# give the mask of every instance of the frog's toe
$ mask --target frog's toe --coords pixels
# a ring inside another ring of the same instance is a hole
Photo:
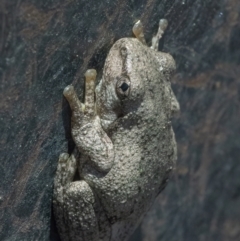
[[[61,153],[59,157],[59,162],[66,162],[68,160],[69,156],[69,154],[67,153]]]
[[[135,36],[142,44],[146,45],[146,41],[144,36],[143,27],[143,26],[140,20],[138,20],[134,25],[132,29],[133,32]]]
[[[84,112],[86,116],[90,117],[90,118],[94,116],[95,112],[95,85],[96,77],[97,73],[95,69],[88,69],[85,74],[85,112]]]
[[[95,80],[96,78],[97,73],[95,69],[88,69],[85,74],[86,81],[93,79]]]
[[[168,25],[168,21],[165,19],[160,19],[159,24],[158,32],[157,33],[152,39],[152,44],[151,48],[156,51],[158,51],[159,47],[159,41],[162,37]]]
[[[72,85],[68,85],[67,88],[66,86],[63,92],[63,94],[66,98],[72,95],[74,91],[74,87]]]

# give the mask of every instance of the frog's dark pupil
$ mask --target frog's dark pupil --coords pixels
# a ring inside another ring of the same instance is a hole
[[[129,87],[129,85],[128,84],[124,82],[123,84],[122,82],[122,85],[120,87],[124,93]]]

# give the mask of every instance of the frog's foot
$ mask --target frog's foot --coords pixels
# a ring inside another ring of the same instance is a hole
[[[132,29],[133,32],[135,36],[142,44],[147,45],[146,42],[143,31],[143,26],[140,20],[138,20],[134,25]]]
[[[157,34],[152,38],[152,44],[151,48],[156,51],[158,51],[159,41],[162,37],[168,25],[168,21],[165,19],[160,19],[159,24],[159,26]],[[133,32],[135,36],[142,44],[147,45],[146,42],[143,31],[143,26],[140,20],[138,20],[134,25],[132,29]]]
[[[162,37],[168,25],[168,21],[165,19],[160,19],[159,24],[158,32],[157,33],[152,39],[152,44],[151,48],[156,51],[158,51],[159,41]]]
[[[72,85],[66,86],[62,94],[66,97],[73,112],[77,112],[80,114],[88,115],[93,113],[95,108],[94,97],[96,74],[97,74],[95,69],[88,69],[85,74],[86,81],[85,82],[85,102],[84,104],[80,102],[75,91],[73,86]]]
[[[63,94],[67,100],[69,104],[72,111],[72,131],[74,132],[76,129],[76,133],[73,133],[72,133],[74,138],[74,134],[78,135],[78,130],[87,123],[91,122],[95,115],[95,104],[94,95],[96,75],[96,70],[94,69],[88,69],[85,74],[85,102],[83,103],[82,104],[78,98],[73,86],[71,85],[68,86],[64,89]]]
[[[64,196],[64,210],[65,224],[68,228],[69,234],[69,240],[74,241],[95,241],[99,240],[99,234],[98,221],[94,210],[94,206],[95,200],[94,195],[90,187],[85,181],[81,180],[82,181],[76,181],[69,184],[66,189]]]

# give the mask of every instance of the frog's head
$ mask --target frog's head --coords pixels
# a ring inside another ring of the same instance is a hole
[[[103,128],[107,130],[110,125],[118,119],[131,115],[131,120],[134,114],[135,120],[139,122],[143,114],[150,116],[156,117],[162,112],[167,113],[169,119],[171,115],[179,109],[178,103],[171,89],[169,79],[172,73],[175,69],[175,65],[174,61],[170,55],[161,52],[157,52],[144,45],[136,39],[132,38],[123,38],[116,42],[111,49],[106,60],[103,72],[103,76],[100,82],[96,88],[96,105],[97,113],[100,117]],[[167,110],[161,111],[162,107]]]

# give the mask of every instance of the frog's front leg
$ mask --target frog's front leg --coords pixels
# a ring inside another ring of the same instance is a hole
[[[96,71],[93,69],[88,69],[85,75],[86,79],[85,84],[85,103],[83,104],[80,102],[72,85],[66,87],[63,93],[69,103],[72,110],[72,116],[71,120],[72,124],[72,136],[77,147],[81,152],[90,157],[89,161],[91,165],[101,172],[108,172],[111,168],[113,163],[114,153],[112,141],[110,139],[102,128],[100,122],[100,120],[96,113],[95,108],[94,93],[95,87]]]
[[[102,223],[105,219],[105,213],[99,205],[99,200],[96,199],[92,190],[86,181],[82,180],[78,181],[73,181],[74,175],[81,165],[81,158],[79,159],[76,149],[71,156],[64,154],[60,155],[57,171],[54,183],[54,211],[58,228],[62,241],[86,241],[107,240],[102,238],[103,229],[109,238],[109,228],[107,224],[103,227]],[[86,79],[85,100],[84,104],[79,101],[72,85],[65,88],[63,93],[69,103],[72,110],[71,126],[72,130],[72,136],[77,147],[83,155],[82,156],[92,167],[103,173],[107,173],[112,168],[114,154],[113,149],[113,145],[110,139],[101,127],[99,119],[95,111],[95,104],[94,97],[96,70],[88,70],[85,75]],[[101,234],[99,234],[99,227],[101,227]],[[88,159],[83,157],[88,155]]]

